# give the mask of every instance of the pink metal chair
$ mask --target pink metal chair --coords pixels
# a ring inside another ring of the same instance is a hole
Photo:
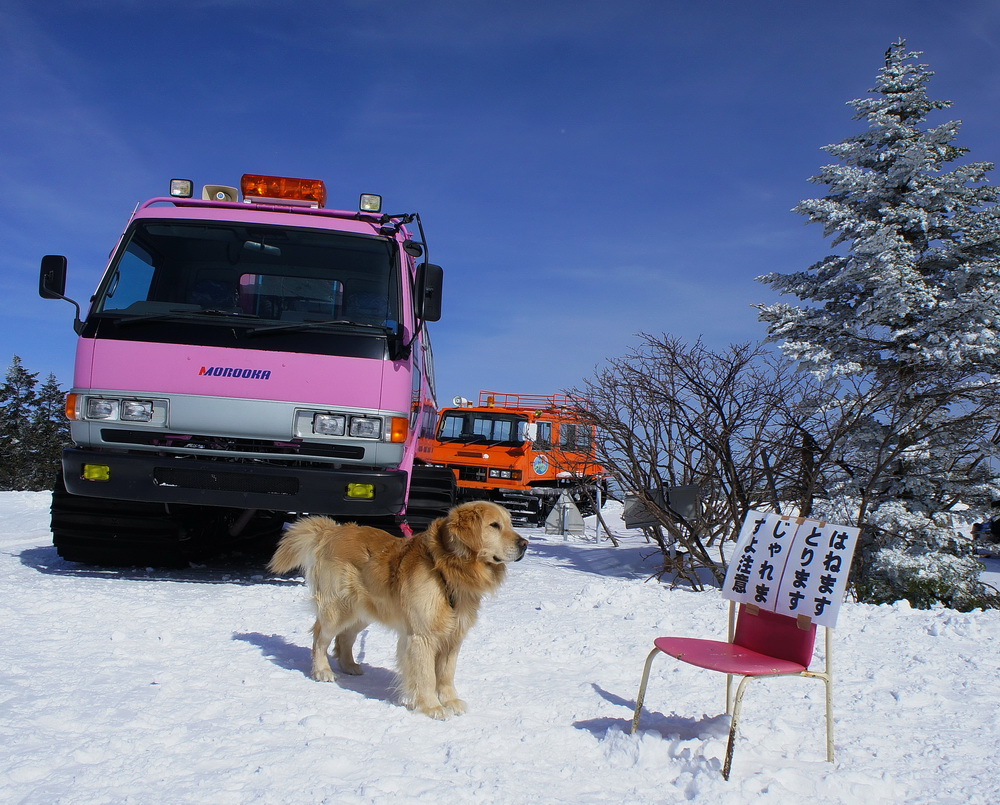
[[[761,677],[796,676],[820,679],[825,683],[826,698],[827,760],[832,762],[834,758],[830,628],[825,628],[825,668],[821,671],[810,670],[815,642],[817,626],[805,617],[794,618],[741,603],[737,617],[735,602],[730,602],[728,642],[680,637],[658,637],[646,660],[632,723],[632,734],[637,731],[652,662],[658,654],[663,653],[695,666],[727,674],[726,695],[726,713],[733,715],[722,775],[729,779],[737,730],[744,692],[750,680]],[[743,677],[738,686],[734,702],[732,694],[732,681],[735,674]]]

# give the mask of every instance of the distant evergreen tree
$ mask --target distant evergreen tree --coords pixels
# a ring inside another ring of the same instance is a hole
[[[19,357],[14,355],[0,390],[0,490],[50,490],[59,465],[61,451],[69,442],[69,429],[64,412],[64,394],[51,373],[42,387],[38,388],[37,373],[26,371]]]
[[[65,392],[60,388],[54,375],[50,373],[38,392],[36,405],[32,419],[32,460],[26,488],[37,490],[51,489],[54,480],[61,467],[61,455],[63,450],[70,442],[70,434],[69,423],[65,414]]]
[[[31,462],[30,452],[32,443],[31,422],[37,402],[37,373],[28,372],[23,366],[19,357],[15,355],[0,388],[0,447],[2,458],[0,462],[0,490],[13,490],[24,489]]]
[[[761,317],[788,357],[839,387],[839,404],[852,411],[858,424],[839,437],[837,469],[825,479],[830,517],[855,518],[865,534],[855,569],[855,586],[868,601],[890,601],[905,598],[922,607],[938,601],[966,608],[982,600],[978,563],[972,556],[970,543],[957,532],[953,514],[959,504],[969,504],[974,517],[1000,490],[988,459],[996,454],[996,398],[1000,371],[1000,218],[997,189],[986,181],[992,163],[953,164],[968,151],[954,144],[961,123],[954,121],[927,128],[927,115],[951,104],[929,99],[926,86],[933,73],[900,40],[890,47],[871,96],[851,102],[868,129],[825,149],[841,162],[824,168],[812,181],[829,187],[825,197],[802,201],[795,210],[821,225],[844,252],[824,258],[803,272],[764,275],[759,280],[810,305],[773,304],[761,307]]]

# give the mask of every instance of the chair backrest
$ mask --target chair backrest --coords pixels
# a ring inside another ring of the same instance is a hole
[[[733,643],[765,655],[794,662],[808,667],[812,660],[817,628],[815,624],[810,624],[808,629],[802,629],[795,618],[765,610],[759,610],[754,613],[748,611],[746,605],[740,605]]]

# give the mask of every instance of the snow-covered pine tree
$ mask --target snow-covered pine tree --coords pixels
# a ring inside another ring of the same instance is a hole
[[[50,373],[45,381],[39,388],[31,422],[32,440],[31,452],[33,457],[24,489],[43,490],[51,489],[57,474],[60,470],[62,450],[70,443],[69,423],[65,414],[65,392],[59,387],[56,377]]]
[[[0,490],[18,490],[27,488],[24,484],[30,467],[31,425],[32,414],[37,403],[37,373],[27,372],[18,356],[14,355],[0,390]]]
[[[828,188],[826,196],[801,202],[794,210],[820,225],[842,253],[828,256],[801,272],[760,276],[762,282],[805,303],[761,306],[761,317],[787,356],[833,384],[840,399],[827,410],[850,411],[855,426],[843,430],[824,479],[830,518],[853,519],[865,529],[854,577],[855,588],[866,600],[887,601],[905,598],[922,607],[938,601],[964,608],[984,600],[969,540],[956,530],[955,508],[967,504],[974,518],[1000,490],[990,459],[995,457],[995,401],[1000,367],[1000,218],[997,189],[987,182],[990,162],[955,163],[968,152],[954,143],[960,124],[956,120],[928,128],[927,115],[950,107],[950,102],[930,100],[926,87],[933,74],[900,39],[889,48],[871,95],[850,103],[868,129],[824,150],[839,159],[811,180]]]

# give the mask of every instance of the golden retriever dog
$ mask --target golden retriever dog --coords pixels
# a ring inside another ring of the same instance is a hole
[[[347,674],[363,673],[352,652],[356,636],[371,622],[378,622],[398,632],[397,659],[401,695],[406,705],[438,720],[465,712],[466,706],[455,689],[454,676],[458,652],[469,629],[476,621],[482,597],[497,590],[506,576],[506,563],[521,560],[529,543],[511,528],[510,514],[502,507],[484,500],[457,505],[444,517],[434,520],[426,531],[409,538],[398,538],[380,529],[350,523],[340,524],[324,516],[309,516],[294,523],[283,536],[268,568],[281,575],[299,568],[304,573],[316,610],[312,650],[312,679],[331,682],[336,678],[326,655],[332,641],[340,669]]]

